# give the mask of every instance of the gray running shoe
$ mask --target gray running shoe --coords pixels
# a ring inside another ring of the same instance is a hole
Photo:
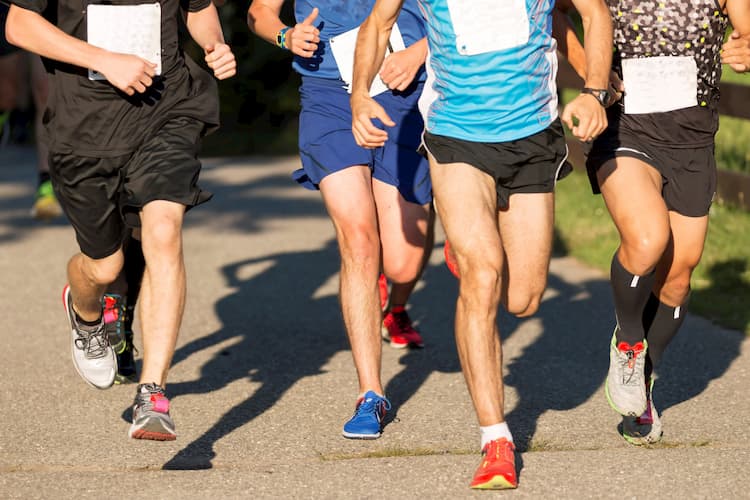
[[[163,441],[176,439],[175,425],[169,413],[169,401],[165,394],[164,389],[155,383],[138,384],[133,409],[132,424],[129,430],[129,437],[135,439],[145,439]]]
[[[605,388],[606,396],[611,407],[623,416],[637,417],[644,413],[647,407],[646,388],[644,371],[647,348],[647,341],[638,342],[632,346],[626,342],[616,343],[617,326],[610,345],[610,363]]]
[[[80,376],[89,384],[100,389],[106,389],[112,386],[117,372],[117,362],[115,353],[111,346],[107,337],[103,319],[99,326],[89,329],[79,324],[73,308],[69,285],[65,285],[63,292],[63,301],[69,324],[71,335],[71,352],[74,365]]]
[[[652,392],[654,381],[652,376],[647,392],[648,405],[644,413],[638,417],[623,416],[622,427],[623,437],[630,443],[637,446],[656,443],[661,439],[663,431],[661,421],[653,403]]]

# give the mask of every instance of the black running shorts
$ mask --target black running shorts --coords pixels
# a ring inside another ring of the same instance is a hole
[[[90,258],[99,259],[111,255],[120,248],[129,229],[140,225],[139,212],[146,203],[157,200],[167,200],[185,205],[188,209],[209,200],[212,194],[201,190],[197,184],[201,165],[197,158],[204,123],[191,118],[178,118],[167,122],[156,135],[148,139],[132,154],[108,158],[83,157],[66,154],[50,154],[50,172],[57,197],[75,231],[81,251]]]
[[[473,142],[442,136],[424,133],[423,144],[439,164],[460,163],[468,164],[484,172],[492,177],[496,184],[498,208],[508,207],[510,196],[515,193],[542,193],[553,192],[556,181],[567,175],[572,169],[567,160],[567,149],[562,124],[558,118],[547,128],[526,138],[506,142],[492,143]]]
[[[669,210],[688,217],[701,217],[707,215],[717,187],[717,177],[714,144],[691,147],[672,147],[653,144],[630,130],[608,128],[606,132],[596,139],[587,158],[586,166],[593,193],[600,193],[596,172],[607,162],[618,157],[629,157],[638,159],[652,166],[662,175],[662,195]]]

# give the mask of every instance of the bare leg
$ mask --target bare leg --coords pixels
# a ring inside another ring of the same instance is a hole
[[[354,166],[326,176],[320,184],[321,193],[335,228],[341,256],[340,289],[340,299],[345,326],[351,347],[359,382],[360,394],[371,390],[383,396],[380,373],[381,365],[381,346],[380,329],[381,315],[377,282],[380,266],[380,246],[376,210],[372,190],[371,172],[366,166]]]
[[[185,207],[173,202],[158,200],[146,204],[141,211],[142,231],[142,246],[146,264],[141,291],[140,312],[144,350],[143,369],[140,379],[141,383],[155,383],[164,387],[174,351],[183,314],[186,290],[185,273],[182,249],[182,224]]]

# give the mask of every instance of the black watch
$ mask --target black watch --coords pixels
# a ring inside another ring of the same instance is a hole
[[[609,103],[609,94],[608,90],[604,89],[597,89],[585,87],[581,91],[582,94],[589,94],[595,97],[601,106],[607,107]]]

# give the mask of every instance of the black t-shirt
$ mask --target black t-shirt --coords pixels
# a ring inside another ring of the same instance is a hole
[[[161,51],[162,73],[146,93],[127,96],[105,80],[89,80],[87,69],[51,60],[43,60],[50,77],[50,93],[44,119],[50,141],[50,152],[75,154],[80,156],[111,157],[130,153],[165,123],[174,117],[191,117],[204,122],[207,130],[219,125],[218,94],[215,79],[183,53],[178,41],[178,26],[181,10],[196,12],[209,6],[212,0],[159,0],[161,11]],[[64,32],[82,40],[86,40],[86,10],[88,5],[102,2],[83,0],[11,0],[15,5],[38,13]],[[125,5],[156,3],[157,0],[132,1],[113,0],[105,3]]]

